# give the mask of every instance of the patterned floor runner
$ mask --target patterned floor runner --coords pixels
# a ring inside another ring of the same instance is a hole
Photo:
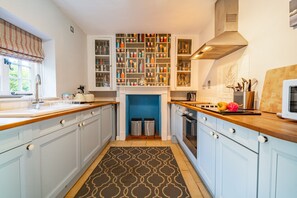
[[[144,197],[149,198],[154,197],[168,197],[172,198],[177,197],[183,198],[190,197],[190,195],[170,147],[111,147],[79,191],[75,197],[79,198],[86,197],[119,197],[123,198],[140,197]]]

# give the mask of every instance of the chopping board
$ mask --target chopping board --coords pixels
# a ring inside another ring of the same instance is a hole
[[[268,70],[266,73],[261,100],[260,105],[260,110],[265,112],[274,113],[282,112],[282,92],[283,80],[292,79],[297,79],[297,65],[291,65],[293,66],[289,66]]]

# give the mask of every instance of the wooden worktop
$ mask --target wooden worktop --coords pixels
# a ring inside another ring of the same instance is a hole
[[[247,128],[278,138],[289,141],[297,143],[297,121],[293,121],[285,119],[280,119],[274,114],[262,112],[262,115],[223,115],[206,110],[196,107],[187,104],[182,102],[168,102],[172,104],[177,104],[209,115]]]
[[[109,101],[107,102],[100,102],[90,103],[89,105],[85,106],[85,105],[81,107],[73,109],[63,111],[52,113],[47,114],[45,115],[27,118],[0,118],[0,131],[20,126],[37,122],[65,115],[78,112],[95,108],[107,105],[113,104],[117,104],[120,102],[115,102]]]

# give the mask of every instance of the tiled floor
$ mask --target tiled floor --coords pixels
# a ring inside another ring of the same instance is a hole
[[[191,164],[178,144],[174,144],[170,141],[152,140],[131,140],[129,141],[116,141],[110,142],[94,162],[87,170],[85,173],[77,182],[68,193],[65,197],[68,198],[73,198],[87,179],[92,172],[108,150],[110,146],[170,146],[183,176],[190,193],[193,198],[209,198],[211,197],[195,171]]]

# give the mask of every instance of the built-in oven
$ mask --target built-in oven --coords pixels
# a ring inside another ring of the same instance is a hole
[[[183,141],[194,156],[196,159],[197,157],[197,112],[193,110],[189,109],[188,109],[184,112],[183,117]]]

